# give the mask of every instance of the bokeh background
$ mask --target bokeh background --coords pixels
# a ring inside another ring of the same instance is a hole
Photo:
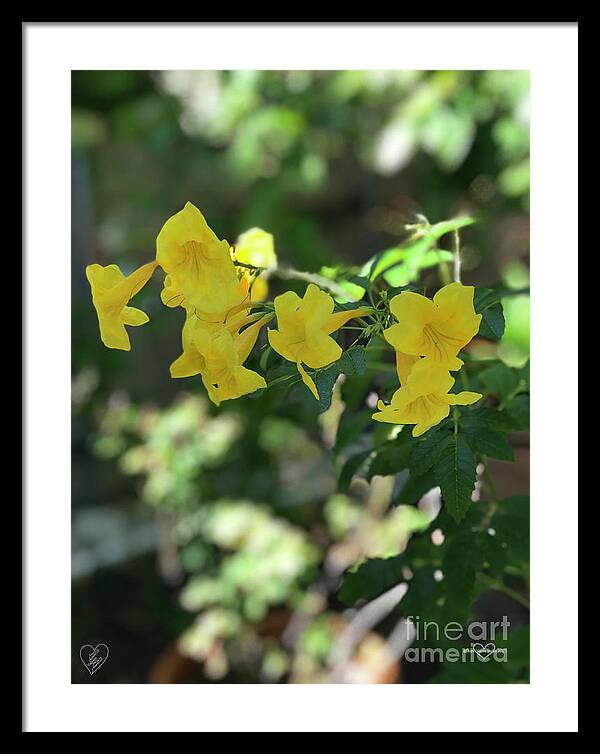
[[[117,263],[126,273],[153,258],[155,238],[164,221],[189,200],[200,207],[219,236],[234,242],[240,233],[257,225],[273,234],[280,264],[325,275],[337,266],[359,266],[377,252],[401,244],[409,224],[422,214],[433,223],[463,212],[476,215],[478,223],[462,231],[463,282],[527,290],[529,282],[529,75],[523,71],[243,71],[77,71],[72,74],[72,385],[73,416],[72,499],[72,677],[74,682],[296,682],[337,680],[330,658],[343,631],[345,613],[334,594],[341,569],[362,558],[392,555],[421,522],[417,508],[388,508],[387,478],[378,477],[336,494],[337,472],[350,452],[361,448],[361,432],[368,427],[369,374],[322,416],[301,386],[284,395],[274,391],[223,404],[219,410],[208,403],[199,379],[171,381],[167,366],[179,355],[182,312],[162,307],[158,274],[135,301],[153,320],[132,333],[132,352],[109,351],[101,345],[84,266]],[[405,669],[382,661],[391,629],[384,622],[361,641],[351,680],[420,682],[435,676],[439,669]],[[529,296],[525,293],[505,299],[506,331],[497,352],[511,366],[523,364],[529,352]],[[79,646],[106,642],[111,654],[101,671],[91,678],[79,660]],[[305,285],[271,279],[271,295]],[[519,478],[527,485],[527,456],[506,479]]]

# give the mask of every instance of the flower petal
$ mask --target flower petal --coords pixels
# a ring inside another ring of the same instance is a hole
[[[261,328],[269,322],[272,318],[273,314],[267,314],[253,324],[242,331],[236,339],[236,349],[240,365],[244,363],[248,357],[254,346],[258,337]]]
[[[214,404],[218,405],[225,400],[235,399],[247,394],[254,392],[259,389],[266,388],[266,382],[262,376],[257,373],[242,366],[235,366],[221,376],[218,382],[213,382],[213,378],[205,374],[202,375],[203,382],[207,390],[209,397]]]
[[[336,341],[330,336],[326,335],[322,332],[316,331],[302,346],[300,352],[300,359],[311,368],[316,369],[324,367],[339,359],[343,353],[342,349]]]
[[[205,359],[196,351],[185,351],[170,365],[170,373],[172,378],[183,378],[193,376],[200,374],[205,367]]]
[[[288,291],[275,297],[274,304],[279,330],[282,330],[291,324],[295,323],[296,317],[295,316],[299,309],[302,303],[302,299],[293,291]]]
[[[430,358],[426,357],[414,364],[408,379],[407,383],[414,397],[424,396],[431,394],[447,394],[454,384],[455,380],[449,373],[448,369],[443,366],[436,363]]]
[[[297,367],[300,374],[303,382],[309,389],[313,395],[317,400],[321,400],[315,383],[312,378],[308,374],[303,367],[301,362],[297,362]]]
[[[122,315],[122,320],[125,325],[134,326],[140,326],[148,322],[149,318],[147,314],[138,308],[126,306],[123,310]]]
[[[414,365],[420,360],[419,356],[406,354],[400,351],[396,351],[396,369],[400,385],[403,386],[407,384],[408,378]]]
[[[302,314],[306,329],[307,334],[311,333],[315,330],[322,330],[333,311],[335,303],[332,297],[312,282],[307,286],[302,303]]]
[[[483,397],[483,395],[479,393],[470,391],[463,391],[457,394],[448,394],[447,398],[450,405],[472,405]]]
[[[323,330],[326,334],[330,334],[336,331],[353,318],[360,317],[368,313],[371,309],[367,308],[358,308],[356,309],[348,310],[337,312],[329,316]]]

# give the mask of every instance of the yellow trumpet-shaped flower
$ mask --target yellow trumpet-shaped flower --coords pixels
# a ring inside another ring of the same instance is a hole
[[[334,339],[329,336],[352,318],[364,314],[367,309],[356,309],[333,313],[334,299],[311,282],[308,286],[302,300],[295,292],[289,291],[276,297],[274,301],[278,330],[268,330],[269,343],[274,350],[286,359],[296,364],[303,381],[318,400],[319,396],[315,383],[303,368],[303,364],[315,369],[324,367],[339,359],[342,354],[342,349]]]
[[[252,228],[239,236],[233,252],[235,261],[254,266],[263,270],[259,276],[253,270],[245,270],[244,276],[251,284],[250,292],[252,301],[257,302],[266,300],[268,293],[268,271],[277,266],[277,257],[275,253],[273,235],[259,228]]]
[[[414,364],[405,384],[395,392],[388,406],[381,401],[377,402],[379,411],[371,417],[377,421],[395,424],[415,424],[412,433],[414,437],[418,437],[448,416],[451,405],[471,405],[483,397],[479,393],[464,391],[457,394],[450,394],[449,390],[453,387],[455,381],[446,368],[435,363],[429,358],[424,358]]]
[[[247,315],[243,312],[231,318],[228,323],[208,326],[206,322],[200,319],[192,312],[188,312],[182,332],[182,355],[171,364],[170,370],[172,378],[180,378],[194,376],[206,370],[206,362],[207,344],[223,330],[227,330],[232,336],[242,338],[240,345],[246,343],[249,338],[254,335],[252,344],[245,355],[246,359],[258,336],[258,331],[273,315],[265,315],[260,321],[256,319],[261,315]],[[239,332],[244,326],[254,323],[254,328],[245,330],[240,336]]]
[[[186,321],[191,321],[196,327],[200,327],[213,334],[225,326],[229,327],[243,320],[248,314],[250,303],[249,281],[243,277],[239,282],[238,289],[242,302],[223,312],[209,313],[178,303],[182,301],[182,296],[174,296],[170,276],[166,276],[161,293],[161,299],[169,308],[182,305],[186,310],[187,317]],[[244,325],[240,324],[238,329]]]
[[[219,239],[210,228],[199,209],[188,201],[184,208],[166,221],[157,238],[156,247],[156,260],[167,274],[166,286],[167,292],[163,291],[162,301],[171,307],[179,305],[208,314],[225,312],[240,304],[243,299],[237,273],[231,258],[229,242]]]
[[[401,386],[406,385],[409,376],[414,366],[417,362],[421,361],[421,357],[407,354],[396,350],[396,369],[399,381]]]
[[[129,351],[131,347],[129,336],[124,326],[139,326],[149,321],[149,317],[141,310],[126,304],[141,290],[156,269],[157,263],[152,262],[142,266],[126,277],[115,263],[104,267],[95,263],[86,267],[86,275],[91,287],[93,304],[97,313],[101,338],[103,343],[110,348]]]
[[[255,316],[247,316],[212,333],[206,330],[193,314],[189,314],[182,333],[183,353],[171,366],[171,375],[175,378],[192,376],[200,374],[211,400],[218,406],[223,400],[233,399],[267,386],[263,377],[257,373],[242,366],[255,344],[260,330],[269,320],[272,315],[266,315],[257,321]],[[253,322],[240,333],[239,329],[250,322]]]
[[[429,357],[436,363],[452,370],[458,370],[463,363],[457,356],[458,352],[478,333],[482,314],[476,314],[473,307],[474,287],[455,282],[444,287],[437,292],[432,300],[413,292],[404,292],[394,297],[390,303],[390,310],[399,322],[384,331],[384,337],[396,350],[409,355]]]

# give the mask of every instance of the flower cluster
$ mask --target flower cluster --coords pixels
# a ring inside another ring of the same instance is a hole
[[[481,398],[481,394],[468,391],[449,393],[455,382],[449,371],[458,371],[464,364],[456,355],[478,332],[482,314],[476,314],[473,306],[474,288],[456,282],[443,287],[431,300],[415,292],[405,291],[390,300],[390,310],[398,322],[384,331],[384,337],[396,351],[396,368],[400,387],[394,394],[389,405],[378,402],[379,411],[372,416],[377,421],[398,424],[414,424],[413,436],[419,436],[448,416],[451,405],[471,405]]]
[[[263,376],[243,366],[254,346],[261,330],[275,315],[271,312],[252,313],[252,309],[267,296],[266,276],[276,263],[272,236],[256,227],[241,235],[235,247],[217,237],[198,208],[188,202],[182,210],[166,221],[157,238],[155,262],[144,265],[126,278],[116,265],[89,265],[86,270],[99,322],[101,339],[108,348],[130,350],[130,340],[124,325],[141,325],[150,320],[141,310],[128,306],[130,299],[138,293],[159,265],[166,273],[160,299],[168,307],[182,307],[185,311],[185,321],[182,332],[182,354],[171,364],[170,373],[173,378],[200,376],[211,400],[218,405],[224,400],[237,398],[267,386]],[[274,307],[279,329],[269,331],[269,343],[274,350],[297,365],[303,380],[318,399],[318,394],[314,381],[303,367],[303,363],[313,369],[323,368],[341,357],[342,349],[330,336],[351,318],[363,313],[363,309],[334,313],[334,299],[311,283],[302,300],[291,291],[275,298]]]
[[[456,283],[445,286],[430,300],[414,292],[403,292],[389,301],[389,311],[398,321],[386,330],[378,317],[373,325],[360,319],[378,312],[370,306],[335,311],[335,299],[311,282],[302,297],[289,290],[267,303],[267,277],[277,264],[272,235],[256,227],[241,235],[233,248],[212,231],[199,209],[189,202],[165,223],[156,240],[156,259],[125,276],[116,265],[89,265],[86,270],[98,318],[102,342],[109,348],[131,350],[127,326],[139,326],[149,321],[147,314],[128,304],[160,266],[165,274],[161,299],[167,307],[184,309],[185,319],[182,331],[182,353],[169,367],[173,379],[199,375],[212,402],[218,405],[225,400],[234,399],[268,386],[263,375],[244,366],[256,343],[261,329],[276,317],[277,326],[268,330],[268,345],[282,357],[296,365],[302,380],[316,399],[320,397],[315,379],[307,370],[320,370],[339,360],[343,351],[332,335],[352,319],[358,317],[365,333],[379,332],[395,350],[399,386],[388,406],[379,401],[374,420],[399,424],[414,424],[413,436],[421,434],[447,416],[451,405],[473,403],[481,397],[477,392],[449,393],[455,382],[450,372],[462,368],[458,353],[478,332],[481,316],[475,313],[473,305],[474,288]]]

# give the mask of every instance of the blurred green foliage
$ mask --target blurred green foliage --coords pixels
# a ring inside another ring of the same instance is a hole
[[[358,300],[365,291],[364,276],[382,275],[389,285],[439,286],[439,273],[451,259],[447,229],[434,225],[440,218],[473,215],[479,222],[461,229],[463,281],[481,286],[503,286],[504,335],[500,343],[475,342],[471,355],[479,361],[470,390],[482,386],[524,428],[528,397],[520,376],[529,353],[528,234],[529,169],[528,72],[517,71],[246,71],[75,71],[72,76],[73,212],[73,502],[75,518],[91,507],[126,507],[143,521],[151,510],[166,530],[166,549],[175,548],[178,573],[178,605],[164,617],[165,641],[178,639],[181,652],[201,661],[208,680],[307,681],[326,680],[332,648],[343,630],[339,616],[343,606],[333,597],[343,571],[369,558],[387,562],[401,553],[412,535],[426,530],[436,511],[407,504],[391,506],[409,472],[389,477],[384,444],[395,441],[388,428],[370,423],[372,395],[389,396],[394,386],[393,366],[386,375],[376,342],[365,350],[365,373],[335,386],[331,406],[322,414],[300,385],[287,392],[286,385],[215,408],[207,403],[198,380],[171,381],[167,365],[178,355],[182,313],[162,307],[154,281],[138,297],[153,322],[136,333],[131,355],[106,350],[101,345],[83,271],[86,263],[117,263],[126,271],[153,258],[155,238],[164,220],[190,200],[199,205],[218,235],[233,240],[252,226],[273,233],[277,255],[282,265],[341,281],[342,289]],[[279,610],[298,627],[292,644],[264,628]],[[289,288],[304,291],[302,281],[269,279],[271,296]],[[489,665],[470,667],[471,676],[448,682],[481,682]],[[120,606],[116,589],[110,622],[131,606]],[[384,651],[370,644],[368,665]],[[183,634],[180,606],[190,614]],[[358,468],[366,478],[351,481]],[[499,359],[513,369],[502,373]]]

